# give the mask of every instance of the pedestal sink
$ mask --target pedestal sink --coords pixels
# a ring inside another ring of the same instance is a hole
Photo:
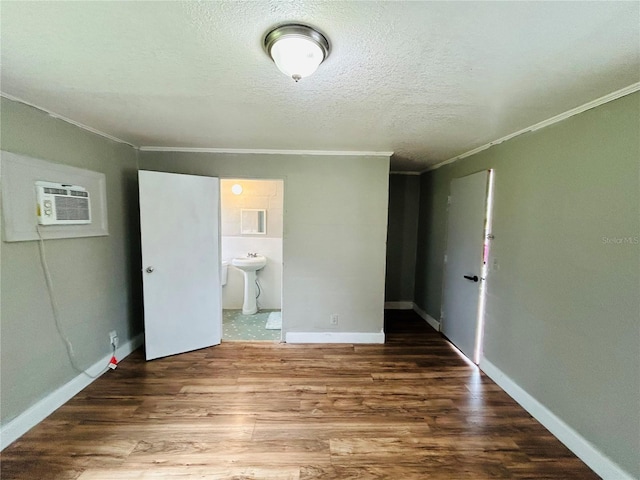
[[[266,257],[258,254],[250,254],[246,257],[239,257],[232,259],[231,264],[242,271],[244,276],[244,298],[242,312],[243,314],[248,315],[255,314],[257,311],[256,294],[256,271],[262,269],[266,264]]]

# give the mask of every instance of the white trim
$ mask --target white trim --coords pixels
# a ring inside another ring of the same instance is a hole
[[[8,423],[0,427],[0,451],[5,448],[43,420],[94,381],[95,379],[84,374],[80,374],[30,407]],[[115,356],[120,360],[126,357],[143,343],[143,333],[135,337],[118,348]],[[97,375],[107,366],[111,357],[111,352],[91,366],[86,370],[89,375]]]
[[[394,152],[374,151],[354,151],[312,150],[298,150],[276,149],[245,149],[223,148],[178,147],[154,146],[140,146],[139,151],[160,152],[174,152],[197,153],[213,153],[236,154],[257,154],[280,155],[301,155],[324,156],[375,156],[390,157]]]
[[[480,369],[564,444],[577,456],[605,480],[633,480],[633,477],[622,469],[612,460],[600,451],[592,444],[527,392],[498,368],[485,358],[481,358]]]
[[[384,332],[375,333],[373,332],[286,332],[286,343],[328,343],[326,344],[337,343],[366,344],[383,344],[385,340],[385,336]]]
[[[481,146],[424,169],[419,173],[425,173],[464,158],[475,154],[525,133],[533,132],[559,122],[576,115],[636,92],[640,90],[640,81],[631,85],[569,110],[545,120],[505,136]]]
[[[54,118],[59,119],[87,131],[98,135],[113,141],[131,146],[135,149],[138,149],[135,145],[131,143],[81,123],[54,112],[48,109],[14,96],[0,91],[0,96],[12,101],[20,103],[42,111]]]
[[[431,326],[437,331],[441,331],[441,323],[423,310],[414,303],[413,310]]]
[[[391,157],[394,152],[390,151],[361,151],[307,150],[269,149],[247,149],[196,147],[144,146],[139,147],[131,143],[56,113],[50,110],[7,93],[0,91],[0,96],[12,101],[18,102],[31,107],[42,111],[54,118],[59,119],[76,126],[82,129],[101,136],[113,141],[131,146],[136,150],[154,152],[175,152],[200,153],[254,154],[295,155],[330,156],[372,156]],[[420,175],[419,171],[411,174]]]
[[[392,302],[385,302],[384,305],[384,309],[393,310],[412,310],[414,305],[412,301],[396,301]]]

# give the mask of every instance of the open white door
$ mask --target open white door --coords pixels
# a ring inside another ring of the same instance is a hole
[[[478,363],[479,336],[482,332],[478,330],[480,317],[479,305],[483,279],[483,261],[485,238],[485,221],[487,217],[487,201],[489,185],[489,171],[484,171],[468,176],[452,180],[450,188],[447,239],[443,290],[442,333],[469,358]]]
[[[146,171],[139,171],[139,184],[144,308],[145,346],[147,360],[216,345],[221,342],[221,303],[219,225],[219,178]]]

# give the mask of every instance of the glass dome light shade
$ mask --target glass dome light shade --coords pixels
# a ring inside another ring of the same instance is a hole
[[[304,37],[296,36],[284,36],[276,41],[271,48],[270,53],[279,70],[288,76],[298,80],[313,74],[324,59],[324,54],[321,48],[312,40]]]
[[[268,32],[265,36],[263,46],[266,52],[284,74],[294,79],[296,82],[302,78],[311,75],[328,56],[330,51],[330,46],[328,40],[323,34],[311,27],[300,24],[286,24],[277,27]]]

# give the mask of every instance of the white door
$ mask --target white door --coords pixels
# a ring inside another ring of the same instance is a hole
[[[478,336],[479,305],[483,267],[483,256],[485,237],[485,225],[489,172],[483,171],[472,175],[452,180],[450,187],[447,238],[443,291],[442,333],[468,357],[477,362]]]
[[[140,215],[143,280],[145,347],[147,360],[216,345],[221,342],[221,298],[219,232],[219,178],[146,171],[139,171]]]

